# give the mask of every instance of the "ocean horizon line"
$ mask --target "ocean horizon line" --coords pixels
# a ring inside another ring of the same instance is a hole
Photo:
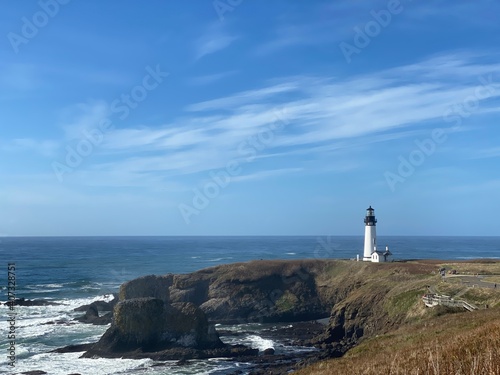
[[[286,237],[290,238],[335,237],[363,237],[363,234],[308,234],[296,235],[276,234],[234,235],[229,235],[217,234],[213,235],[201,234],[196,234],[194,235],[0,235],[0,239],[5,238],[210,238],[208,237],[217,238],[255,238]],[[384,234],[377,237],[427,237],[450,238],[499,238],[500,235],[461,235],[445,234],[441,235],[429,234],[402,234],[394,235],[390,234],[386,235]]]

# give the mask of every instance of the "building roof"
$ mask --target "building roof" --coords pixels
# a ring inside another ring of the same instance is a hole
[[[380,255],[392,255],[392,253],[388,250],[374,250],[371,254],[376,253]]]

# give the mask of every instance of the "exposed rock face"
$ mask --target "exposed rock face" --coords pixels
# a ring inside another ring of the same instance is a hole
[[[333,306],[327,329],[312,342],[317,345],[336,346],[339,342],[346,348],[356,345],[360,339],[386,333],[409,321],[416,316],[422,316],[420,296],[427,290],[428,277],[432,277],[433,264],[389,263],[384,265],[360,264],[358,273],[353,273],[346,278],[344,284],[349,284],[351,288],[344,288],[345,293]]]
[[[328,326],[325,332],[317,338],[317,341],[326,344],[342,342],[346,345],[351,346],[358,342],[364,336],[371,336],[388,330],[395,322],[392,323],[383,307],[384,303],[384,298],[387,294],[388,290],[379,291],[371,293],[355,293],[349,296],[337,305],[333,307]]]
[[[91,347],[84,356],[143,358],[147,357],[161,359],[206,358],[217,356],[255,356],[259,351],[243,347],[233,347],[223,344],[210,321],[224,323],[298,321],[328,317],[331,310],[331,299],[317,287],[317,275],[322,274],[328,262],[317,260],[297,261],[260,261],[219,266],[185,275],[146,276],[124,283],[119,290],[120,301],[115,307],[111,326],[98,343]],[[87,310],[88,319],[96,318],[98,312],[95,306]]]
[[[169,274],[164,276],[150,275],[141,277],[125,283],[120,288],[119,298],[121,301],[129,299],[150,297],[164,300],[165,301],[169,301],[169,289],[173,282],[173,274]]]
[[[267,348],[269,349],[265,349],[263,352],[263,355],[274,355],[275,353],[275,349],[273,348]]]
[[[99,311],[110,311],[112,312],[115,305],[117,304],[118,300],[118,296],[117,294],[113,294],[114,298],[110,301],[108,302],[100,300],[101,301],[95,301],[90,304],[84,305],[81,306],[74,309],[74,311],[82,311],[86,312],[89,308],[94,307]]]
[[[97,325],[105,325],[111,323],[113,314],[112,313],[114,307],[118,301],[117,295],[114,295],[114,299],[109,302],[103,301],[95,301],[90,304],[81,306],[73,310],[76,311],[85,311],[85,314],[82,316],[74,319],[80,322]],[[104,314],[98,313],[103,311],[108,313]]]
[[[411,309],[418,303],[420,294],[426,290],[427,277],[432,277],[433,264],[378,264],[337,260],[308,260],[278,261],[260,261],[223,265],[188,274],[142,277],[123,284],[120,290],[120,301],[115,308],[112,326],[97,343],[84,356],[124,357],[131,358],[152,358],[158,360],[256,355],[258,351],[243,347],[231,347],[221,342],[211,323],[282,322],[305,321],[330,317],[324,332],[306,343],[322,348],[322,356],[340,356],[362,338],[386,332],[401,324],[419,312]],[[92,309],[88,314],[96,314]]]
[[[149,297],[147,298],[135,298],[118,303],[114,312],[114,320],[111,326],[96,345],[90,349],[88,353],[94,355],[108,356],[113,353],[123,353],[138,350],[145,352],[157,352],[168,348],[183,347],[198,349],[213,349],[225,346],[220,340],[213,326],[209,325],[208,321],[204,313],[197,307],[191,303],[178,303],[170,304],[160,299]]]
[[[148,276],[133,280],[122,285],[120,291],[120,300],[141,297],[154,297],[169,302],[190,302],[200,307],[211,321],[221,323],[266,322],[301,321],[327,317],[330,313],[333,300],[317,288],[316,276],[322,272],[328,262],[313,260],[301,261],[257,261],[219,266],[184,275]]]
[[[83,323],[87,323],[97,325],[105,325],[111,323],[113,313],[109,312],[101,316],[100,315],[96,305],[91,304],[87,309],[84,315],[75,319],[76,320]]]

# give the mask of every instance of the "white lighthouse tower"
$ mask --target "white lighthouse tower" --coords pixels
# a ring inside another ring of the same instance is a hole
[[[365,227],[364,250],[363,261],[372,261],[372,254],[376,249],[376,223],[377,221],[374,214],[374,209],[370,206],[367,210],[365,220],[364,218]]]

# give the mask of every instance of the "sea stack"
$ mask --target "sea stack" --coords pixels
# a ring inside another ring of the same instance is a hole
[[[365,227],[364,250],[363,261],[372,261],[372,254],[376,249],[376,225],[377,221],[374,214],[374,210],[371,206],[367,209],[366,213],[365,220],[364,218]]]

